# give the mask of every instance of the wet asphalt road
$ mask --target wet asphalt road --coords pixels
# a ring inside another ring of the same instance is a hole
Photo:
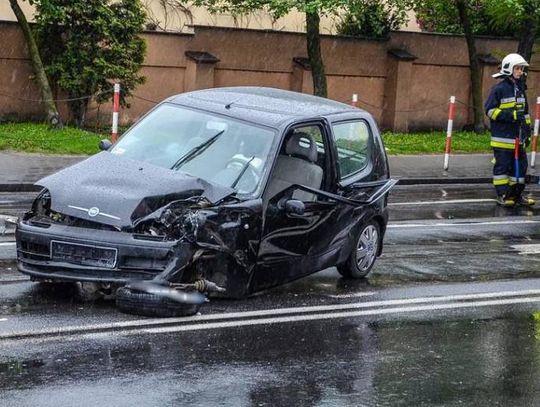
[[[277,406],[440,405],[538,405],[540,362],[540,310],[540,269],[540,210],[501,210],[493,204],[490,187],[400,187],[391,195],[391,219],[383,255],[368,281],[343,281],[333,268],[243,301],[214,300],[202,309],[202,315],[183,319],[154,320],[119,314],[109,300],[85,304],[74,299],[76,288],[58,290],[23,280],[4,259],[0,285],[0,405],[86,406],[107,403],[113,405]],[[0,259],[14,256],[7,238],[0,240]],[[18,203],[4,204],[11,216],[22,210]]]

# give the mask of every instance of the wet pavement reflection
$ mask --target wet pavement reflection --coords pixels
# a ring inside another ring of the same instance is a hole
[[[533,321],[530,311],[539,303],[531,303],[528,310],[516,307],[501,313],[486,308],[466,314],[455,312],[389,317],[355,318],[240,327],[177,333],[145,333],[142,329],[129,335],[97,333],[83,337],[67,336],[60,339],[5,340],[0,342],[0,406],[92,406],[96,405],[143,406],[402,406],[536,406],[540,388],[540,321]],[[540,231],[537,222],[480,226],[434,227],[435,223],[416,228],[394,227],[392,222],[401,220],[476,219],[498,217],[528,217],[540,215],[540,208],[503,209],[494,204],[491,186],[462,187],[458,186],[419,186],[391,192],[390,205],[391,222],[386,236],[384,253],[367,281],[342,280],[335,269],[330,269],[248,299],[235,301],[214,300],[202,310],[204,314],[318,305],[374,298],[385,285],[416,281],[416,295],[427,295],[437,284],[428,285],[426,281],[443,281],[530,277],[540,273],[540,256],[521,252],[525,243],[536,250],[540,245]],[[0,286],[0,331],[50,328],[57,326],[125,321],[139,318],[118,313],[112,301],[80,302],[74,285],[56,286],[26,282],[5,282],[15,276],[4,272],[5,281]]]
[[[540,204],[532,207],[518,206],[511,208],[505,208],[496,204],[494,191],[491,185],[482,184],[478,185],[432,185],[398,186],[390,193],[389,204],[390,222],[396,221],[422,219],[458,219],[500,217],[528,217],[540,215]],[[527,188],[527,193],[540,200],[540,188],[536,185],[532,185]]]
[[[540,324],[524,313],[510,318],[490,320],[366,321],[345,320],[340,322],[289,324],[243,328],[188,334],[146,335],[93,340],[79,343],[76,338],[64,343],[62,349],[49,341],[25,351],[22,343],[11,343],[1,351],[0,364],[0,405],[81,406],[109,403],[114,405],[269,406],[325,406],[468,405],[472,406],[515,405],[534,405],[534,395],[540,391]]]

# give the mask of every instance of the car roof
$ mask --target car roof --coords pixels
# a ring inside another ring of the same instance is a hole
[[[342,113],[355,113],[365,112],[349,105],[332,100],[296,92],[264,87],[225,87],[201,90],[180,94],[167,99],[167,102],[198,108],[272,127],[278,127],[289,122]]]

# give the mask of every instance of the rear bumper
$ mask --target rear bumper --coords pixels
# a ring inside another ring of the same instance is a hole
[[[18,270],[22,273],[30,276],[36,280],[59,281],[76,281],[99,282],[124,283],[133,279],[150,279],[164,270],[171,259],[176,246],[183,243],[189,251],[189,244],[176,241],[155,241],[143,239],[130,233],[106,231],[73,227],[53,224],[49,227],[33,226],[21,220],[17,225],[16,233],[17,255]],[[83,265],[76,259],[62,261],[54,260],[51,254],[51,241],[86,246],[94,246],[113,249],[117,251],[117,257],[114,267],[104,267]]]

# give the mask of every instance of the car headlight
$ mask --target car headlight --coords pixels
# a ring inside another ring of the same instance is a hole
[[[51,204],[51,197],[50,193],[47,189],[43,189],[38,195],[35,199],[32,206],[32,211],[34,215],[47,216],[49,215]]]

